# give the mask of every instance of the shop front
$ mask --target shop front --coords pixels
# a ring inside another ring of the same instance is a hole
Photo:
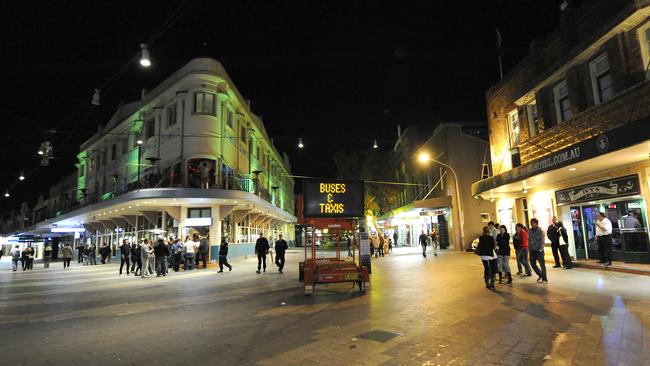
[[[645,263],[650,262],[648,227],[646,205],[646,200],[641,195],[640,183],[638,175],[631,175],[602,181],[567,189],[555,192],[558,209],[564,217],[568,216],[572,223],[570,229],[573,235],[576,259],[599,259],[596,238],[596,218],[599,212],[603,212],[612,223],[613,259],[619,261]]]

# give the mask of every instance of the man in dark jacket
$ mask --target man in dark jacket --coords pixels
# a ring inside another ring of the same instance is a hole
[[[232,266],[228,263],[227,259],[228,251],[228,243],[225,238],[222,238],[221,245],[220,243],[219,250],[219,265],[220,271],[219,269],[218,273],[222,273],[223,271],[223,267],[225,266],[229,268],[229,271],[232,271]]]
[[[426,250],[428,237],[426,233],[423,230],[421,234],[419,237],[419,244],[421,245],[422,249],[422,254],[426,259]]]
[[[560,235],[558,225],[558,219],[554,216],[552,219],[552,223],[547,229],[547,236],[551,243],[552,254],[554,258],[555,264],[553,268],[561,268],[559,251],[560,249]]]
[[[78,263],[82,263],[83,259],[83,252],[84,246],[81,240],[80,239],[79,243],[76,248],[78,252]]]
[[[127,239],[124,239],[122,245],[119,247],[120,251],[120,258],[121,260],[119,272],[120,277],[122,274],[123,267],[126,263],[126,269],[127,277],[130,273],[130,247],[129,243]]]
[[[163,236],[158,236],[157,241],[154,247],[154,254],[156,258],[156,271],[157,277],[166,276],[167,268],[167,258],[170,254],[169,248],[162,237]]]
[[[260,274],[260,270],[263,263],[263,269],[265,273],[266,269],[266,257],[268,253],[269,249],[269,244],[268,240],[264,237],[262,232],[260,232],[259,237],[256,242],[255,248],[255,252],[257,256],[258,260],[258,264],[256,273]]]
[[[279,272],[283,274],[283,270],[285,262],[285,255],[287,248],[288,250],[288,245],[286,241],[283,239],[283,235],[279,233],[279,240],[276,241],[275,246],[276,256],[275,263],[278,267]]]
[[[537,282],[547,283],[547,275],[544,257],[544,233],[538,225],[539,223],[537,219],[534,218],[530,220],[531,227],[528,233],[529,243],[530,264],[535,273],[538,275]]]
[[[202,261],[203,267],[204,269],[207,268],[206,259],[207,261],[208,247],[208,242],[206,237],[202,237],[200,240],[197,258],[197,262],[196,263],[198,268],[198,266],[200,261]]]

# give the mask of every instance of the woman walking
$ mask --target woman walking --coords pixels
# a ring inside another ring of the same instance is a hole
[[[480,256],[484,269],[484,277],[486,288],[494,290],[495,274],[498,270],[497,259],[495,252],[495,241],[487,226],[482,229],[482,234],[480,238],[475,253]]]
[[[502,274],[506,274],[505,275],[507,279],[507,284],[512,284],[512,280],[511,271],[509,264],[510,254],[510,244],[509,246],[510,235],[508,234],[506,226],[502,225],[499,228],[499,233],[497,236],[497,253],[498,257],[499,279],[499,283],[502,284]]]
[[[516,235],[518,239],[519,243],[519,248],[516,254],[516,259],[519,265],[523,266],[525,272],[524,276],[528,277],[532,276],[531,272],[531,268],[529,264],[528,257],[528,233],[526,229],[523,224],[519,223],[516,226]]]
[[[65,245],[62,249],[62,255],[63,259],[64,269],[69,268],[71,260],[74,255],[74,251],[69,242],[65,244]]]

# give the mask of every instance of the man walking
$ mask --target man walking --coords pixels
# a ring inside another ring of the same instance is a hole
[[[433,228],[430,234],[432,249],[434,256],[437,256],[438,246],[438,238],[437,233]]]
[[[287,248],[288,250],[288,245],[286,241],[283,239],[283,235],[279,233],[279,239],[276,241],[275,246],[276,256],[275,263],[278,267],[278,271],[283,274],[283,270],[285,262],[285,255]]]
[[[154,248],[154,252],[156,259],[156,271],[157,277],[166,276],[167,270],[167,258],[169,255],[169,248],[165,242],[162,236],[158,236],[156,244]]]
[[[423,231],[419,237],[419,242],[422,248],[422,254],[425,259],[426,257],[426,249],[429,238],[427,234]]]
[[[227,259],[228,251],[228,243],[224,237],[222,237],[222,240],[219,249],[219,265],[220,271],[219,269],[218,273],[222,273],[223,271],[223,267],[225,266],[229,268],[229,271],[232,271],[232,266],[228,263]]]
[[[15,273],[16,272],[18,267],[18,261],[19,261],[21,257],[21,253],[19,245],[15,245],[15,247],[11,249],[10,254],[12,261],[12,269]]]
[[[129,269],[130,265],[129,255],[130,257],[130,247],[129,243],[127,239],[124,239],[122,245],[119,247],[120,251],[120,257],[121,259],[119,273],[120,277],[122,274],[123,267],[126,263],[126,271],[127,277],[130,273]]]
[[[607,266],[612,266],[612,240],[611,236],[612,232],[612,225],[611,221],[607,218],[604,212],[599,212],[596,219],[596,236],[600,257],[599,263],[603,263]]]
[[[559,252],[560,248],[560,235],[558,227],[558,221],[557,217],[553,216],[552,219],[552,223],[547,229],[547,236],[551,243],[552,253],[554,258],[555,264],[553,268],[561,268]]]
[[[62,255],[63,259],[64,269],[69,268],[71,260],[74,255],[74,251],[69,242],[68,241],[62,249]]]
[[[263,264],[263,271],[266,272],[266,257],[269,250],[269,243],[267,239],[263,236],[263,232],[260,232],[259,237],[256,242],[255,248],[255,252],[257,256],[258,260],[258,264],[256,273],[259,274]]]
[[[538,225],[539,224],[537,219],[534,218],[530,220],[531,227],[528,233],[529,248],[531,264],[533,270],[538,276],[537,282],[547,283],[547,275],[544,257],[544,233]],[[539,268],[537,264],[537,263],[539,263]]]

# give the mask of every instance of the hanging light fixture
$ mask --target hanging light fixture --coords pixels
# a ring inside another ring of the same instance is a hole
[[[373,149],[377,149],[378,148],[378,144],[376,138],[373,142]]]
[[[18,179],[21,181],[25,180],[24,172],[21,169],[20,174]]]
[[[99,106],[100,104],[100,96],[101,92],[100,89],[94,89],[94,91],[91,103],[92,105]]]
[[[146,44],[142,43],[143,44],[140,44],[141,49],[141,53],[140,64],[144,67],[149,67],[151,64],[149,53],[149,51]]]
[[[142,145],[143,144],[143,140],[139,138],[138,139],[136,142],[138,145]]]
[[[302,139],[303,138],[299,138],[298,141],[298,148],[302,149],[304,146]]]

